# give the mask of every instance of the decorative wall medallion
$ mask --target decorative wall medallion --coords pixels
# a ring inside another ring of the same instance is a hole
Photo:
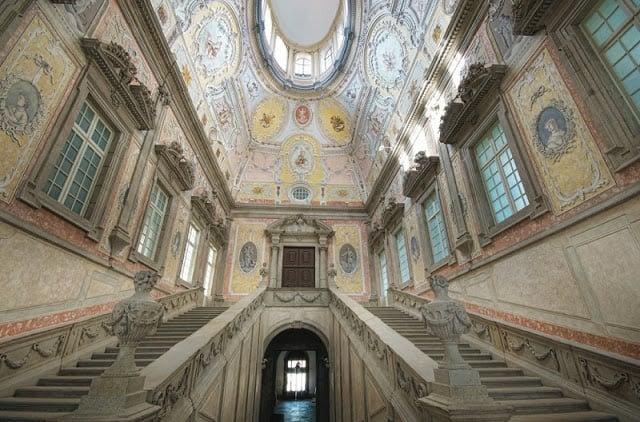
[[[294,118],[297,124],[302,127],[306,126],[311,121],[312,115],[310,108],[305,104],[299,104],[295,109],[294,114]]]
[[[196,66],[205,80],[209,81],[214,85],[219,85],[237,68],[240,58],[240,37],[237,23],[233,14],[228,8],[221,3],[215,2],[210,8],[209,18],[202,22],[201,27],[196,37]]]
[[[400,30],[393,24],[391,20],[384,19],[379,22],[373,31],[373,35],[369,38],[367,50],[365,53],[367,58],[367,66],[370,76],[375,84],[383,88],[390,89],[398,87],[402,84],[406,76],[406,71],[408,64],[408,59],[404,41]]]
[[[346,274],[350,274],[354,273],[357,267],[357,255],[356,251],[352,245],[347,243],[343,245],[340,249],[339,253],[340,267]]]
[[[30,135],[38,126],[42,115],[41,98],[38,89],[30,82],[16,77],[12,74],[7,74],[0,82],[0,129],[9,135],[14,142],[20,146],[20,142],[15,135]]]
[[[315,165],[311,148],[304,142],[300,142],[292,148],[291,153],[289,157],[289,163],[293,172],[302,175],[306,174],[312,171]]]
[[[562,155],[570,151],[575,137],[574,125],[572,121],[571,110],[566,108],[561,101],[556,101],[554,105],[544,108],[539,114],[535,124],[535,137],[534,142],[539,151],[544,155],[556,161],[558,161]]]
[[[256,245],[252,242],[246,242],[242,247],[240,252],[239,263],[240,267],[243,272],[248,273],[252,271],[256,267],[257,257],[257,249]]]
[[[412,236],[410,240],[410,244],[411,252],[413,259],[417,261],[420,257],[420,249],[418,241],[416,237]]]

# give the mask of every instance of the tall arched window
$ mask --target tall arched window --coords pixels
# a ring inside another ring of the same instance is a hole
[[[304,396],[308,391],[308,383],[309,361],[307,353],[300,351],[290,352],[285,358],[285,395]]]

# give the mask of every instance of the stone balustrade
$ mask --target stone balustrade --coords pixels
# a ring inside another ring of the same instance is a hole
[[[438,363],[419,350],[415,345],[382,322],[370,312],[363,308],[347,295],[341,293],[334,289],[330,289],[330,309],[340,323],[341,329],[347,333],[349,339],[354,345],[353,349],[362,351],[362,357],[367,363],[367,368],[374,378],[376,382],[384,391],[385,397],[390,397],[395,412],[399,414],[402,420],[421,420],[421,412],[415,403],[419,399],[429,395],[428,386],[434,379],[434,370],[438,367]]]
[[[472,324],[468,333],[463,336],[463,340],[490,350],[516,365],[534,372],[545,380],[558,385],[564,389],[583,395],[597,408],[604,409],[616,414],[627,416],[629,420],[635,420],[640,412],[640,362],[626,357],[603,353],[592,348],[556,337],[546,336],[537,332],[486,316],[467,311]],[[389,297],[394,306],[420,319],[420,308],[431,300],[391,288]]]
[[[110,317],[109,312],[80,320],[11,338],[0,344],[0,395],[10,395],[16,386],[35,382],[44,371],[53,370],[78,357],[97,350],[117,341],[108,324]],[[196,288],[158,298],[158,302],[164,306],[166,319],[184,312],[197,306],[202,289]]]

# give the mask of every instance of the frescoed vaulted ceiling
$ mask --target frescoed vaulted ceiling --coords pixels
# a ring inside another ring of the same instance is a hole
[[[202,123],[237,203],[287,204],[298,200],[290,194],[295,187],[301,186],[311,190],[310,202],[325,205],[363,206],[398,138],[422,85],[425,74],[450,19],[455,0],[365,0],[352,2],[355,13],[351,47],[343,67],[331,84],[322,89],[301,91],[283,87],[271,76],[256,40],[255,0],[152,0],[153,5]],[[296,26],[295,11],[280,15],[282,30],[303,41],[304,26]],[[292,1],[270,0],[274,9],[286,7]]]

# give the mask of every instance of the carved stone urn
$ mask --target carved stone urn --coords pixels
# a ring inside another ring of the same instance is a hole
[[[154,301],[149,294],[156,282],[157,275],[149,271],[140,271],[133,278],[135,293],[130,297],[116,304],[111,314],[111,319],[108,325],[112,327],[114,334],[118,337],[120,350],[115,362],[98,377],[93,380],[88,395],[81,398],[79,408],[74,412],[66,415],[60,420],[84,421],[136,421],[149,420],[159,411],[160,407],[146,402],[146,393],[144,389],[145,377],[141,375],[135,364],[135,349],[143,338],[156,332],[164,313],[164,306]]]
[[[462,368],[466,369],[470,367],[463,359],[460,354],[458,345],[460,340],[460,336],[466,332],[470,326],[471,322],[463,306],[452,299],[448,296],[448,281],[443,277],[438,275],[430,276],[430,284],[435,296],[434,300],[420,309],[426,326],[438,337],[443,341],[445,349],[445,358],[441,365],[444,368],[455,369]]]
[[[132,296],[118,303],[112,311],[110,324],[119,341],[119,353],[114,364],[103,372],[105,376],[118,376],[137,375],[138,370],[135,364],[134,354],[137,346],[144,337],[154,334],[161,322],[164,311],[163,305],[154,301],[149,294],[156,282],[158,276],[150,271],[141,271],[136,274],[133,281],[135,292]]]

